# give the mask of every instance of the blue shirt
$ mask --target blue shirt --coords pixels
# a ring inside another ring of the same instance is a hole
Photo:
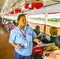
[[[20,47],[22,48],[19,50],[15,49],[15,51],[19,53],[20,55],[27,56],[31,55],[32,53],[33,41],[32,43],[33,37],[36,37],[36,33],[34,32],[30,26],[25,26],[25,29],[23,31],[20,27],[16,27],[15,29],[11,31],[10,35],[9,42],[13,42],[17,44],[21,44],[19,45],[24,46],[25,40],[27,44],[27,48]],[[21,32],[20,30],[22,30],[24,33],[25,31],[26,37],[24,37],[24,36]]]

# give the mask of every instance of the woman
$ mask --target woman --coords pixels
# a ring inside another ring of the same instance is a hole
[[[36,34],[35,33],[31,28],[30,26],[26,26],[26,19],[25,14],[20,14],[22,15],[19,15],[17,20],[18,24],[18,26],[14,29],[11,31],[9,41],[10,42],[13,47],[14,45],[15,50],[14,57],[14,59],[32,59],[31,54],[32,56],[32,52],[33,42],[31,41],[34,41],[38,43],[38,44],[42,44],[41,43],[36,37],[35,39]]]

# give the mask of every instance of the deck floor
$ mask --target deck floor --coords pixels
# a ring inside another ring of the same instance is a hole
[[[13,59],[13,55],[14,49],[9,43],[8,41],[9,39],[9,35],[6,29],[1,27],[0,28],[0,59]]]

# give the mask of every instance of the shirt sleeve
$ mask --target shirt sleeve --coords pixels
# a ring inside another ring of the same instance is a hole
[[[10,34],[9,41],[10,43],[14,43],[13,42],[17,44],[21,44],[19,45],[24,46],[25,41],[21,38],[19,37],[18,37],[16,42],[16,33],[12,30]]]
[[[35,37],[37,37],[37,35],[34,31],[29,25],[28,27],[29,29],[32,34],[33,39]]]
[[[15,35],[14,31],[11,31],[10,33],[9,42],[12,42],[10,43],[15,42],[16,34]]]

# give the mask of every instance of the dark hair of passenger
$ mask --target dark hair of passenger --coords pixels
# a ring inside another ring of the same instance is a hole
[[[20,14],[17,19],[18,22],[22,16],[25,16],[25,14]]]
[[[57,29],[56,27],[51,27],[50,29],[50,33],[52,36],[57,35],[58,30]]]
[[[36,26],[36,29],[39,30],[40,30],[40,26]]]

